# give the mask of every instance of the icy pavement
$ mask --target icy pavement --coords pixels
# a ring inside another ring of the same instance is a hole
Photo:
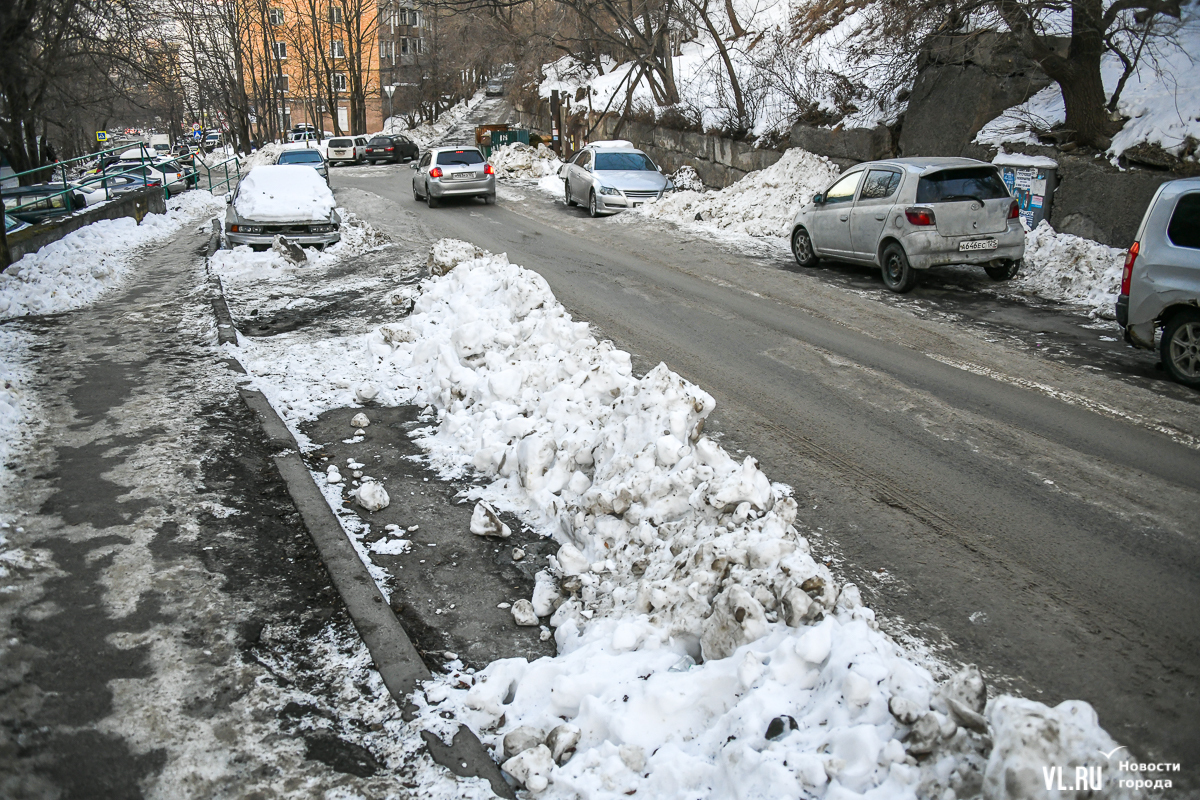
[[[643,792],[656,797],[733,796],[744,791],[769,796],[966,797],[987,788],[989,798],[1033,796],[1044,764],[1097,765],[1095,752],[1116,747],[1085,703],[1070,701],[1053,708],[1004,696],[988,699],[976,672],[969,670],[940,682],[906,649],[880,632],[857,587],[837,581],[796,524],[796,504],[787,486],[772,484],[749,457],[736,460],[702,433],[713,399],[663,366],[635,376],[628,355],[597,339],[558,304],[542,278],[463,242],[443,240],[432,250],[430,279],[377,293],[376,304],[401,306],[391,321],[354,336],[298,339],[282,336],[247,342],[237,356],[290,425],[297,429],[335,409],[371,403],[424,407],[428,428],[413,431],[444,478],[481,480],[464,494],[510,514],[555,542],[528,598],[512,603],[513,624],[546,624],[555,629],[557,656],[498,660],[476,674],[456,669],[417,698],[430,722],[452,715],[471,724],[524,786],[557,797],[616,797]],[[349,532],[383,556],[393,547],[376,547],[360,525]],[[1111,773],[1102,797],[1127,796]],[[355,477],[381,479],[369,464],[355,462]],[[340,488],[329,497],[335,507],[354,500]],[[463,547],[478,535],[473,525],[458,532]],[[346,437],[346,446],[366,441],[366,431]]]
[[[18,798],[85,797],[210,798],[489,797],[476,783],[456,780],[434,765],[379,680],[291,504],[253,417],[236,395],[236,379],[217,350],[201,250],[208,230],[185,229],[150,248],[128,253],[125,286],[72,313],[8,321],[0,329],[5,365],[4,432],[21,431],[21,442],[9,450],[0,502],[0,679],[6,687],[0,713],[0,796]]]

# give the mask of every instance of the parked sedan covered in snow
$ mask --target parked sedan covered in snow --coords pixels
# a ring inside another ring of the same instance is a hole
[[[269,247],[277,235],[295,243],[310,246],[325,246],[339,241],[341,220],[336,210],[333,195],[326,181],[311,167],[300,165],[263,165],[252,169],[227,199],[228,205],[225,223],[225,239],[230,246],[245,244],[257,248]]]
[[[564,192],[567,205],[585,204],[591,216],[614,213],[639,206],[648,201],[656,199],[676,188],[647,155],[623,140],[593,142],[582,149],[558,171],[564,182]]]
[[[1024,257],[1025,238],[1017,204],[994,165],[968,158],[904,158],[858,164],[837,178],[828,189],[815,195],[793,219],[791,235],[793,253],[800,266],[815,266],[820,257],[879,266],[886,286],[894,292],[907,292],[916,285],[918,270],[949,264],[982,265],[991,278],[1002,281],[1015,277]]]

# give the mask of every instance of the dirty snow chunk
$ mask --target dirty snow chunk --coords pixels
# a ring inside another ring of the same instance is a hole
[[[483,253],[472,244],[458,239],[445,238],[436,242],[432,245],[428,261],[428,268],[431,273],[439,276],[444,275],[461,263],[478,257],[482,257]]]
[[[539,144],[535,147],[521,143],[513,143],[495,148],[488,160],[495,169],[497,178],[504,180],[539,180],[546,175],[556,175],[563,163],[554,152],[543,144]]]
[[[839,173],[838,167],[827,159],[797,148],[791,148],[774,165],[748,174],[731,186],[714,192],[677,191],[655,202],[647,203],[631,213],[688,225],[699,223],[703,226],[760,237],[765,236],[780,237],[789,235],[789,225],[801,206],[810,200],[813,194],[826,188]]]
[[[241,218],[257,221],[319,221],[328,219],[336,206],[331,189],[317,171],[306,165],[261,165],[252,169],[240,182],[234,207]]]
[[[1097,752],[1109,753],[1118,745],[1099,725],[1095,710],[1086,702],[1074,700],[1065,701],[1052,708],[1035,701],[1005,695],[989,702],[985,715],[990,726],[993,745],[984,773],[984,796],[992,800],[1016,800],[1046,796],[1043,766],[1062,765],[1065,779],[1074,777],[1077,767],[1098,767]],[[1120,779],[1129,776],[1116,769],[1118,759],[1113,759],[1104,776],[1105,793],[1098,795],[1107,798],[1122,798],[1134,795],[1131,789],[1122,790],[1118,785]]]
[[[390,504],[390,499],[385,489],[381,484],[371,481],[366,481],[355,491],[358,504],[369,512],[376,512],[385,508]]]
[[[1079,236],[1055,232],[1048,222],[1042,221],[1035,229],[1026,234],[1025,265],[1011,285],[1015,288],[1032,292],[1042,297],[1085,306],[1093,318],[1115,319],[1115,306],[1119,290],[1126,252]]]
[[[550,751],[544,744],[540,744],[533,748],[525,751],[503,763],[501,768],[532,793],[540,793],[548,787],[549,781],[549,774],[556,767]]]
[[[379,394],[379,388],[375,385],[369,382],[364,382],[355,387],[355,396],[359,403],[365,403],[373,401]],[[355,426],[359,428],[364,426]]]
[[[517,625],[524,627],[531,627],[539,625],[539,618],[533,606],[529,600],[519,599],[512,606],[511,613]]]
[[[579,548],[572,544],[566,543],[561,546],[556,556],[559,567],[565,575],[579,575],[590,571],[591,565]]]
[[[521,726],[505,734],[502,741],[503,759],[506,761],[527,750],[534,748],[543,743],[545,736],[541,730],[527,726]]]
[[[557,586],[557,582],[549,572],[544,570],[538,572],[535,577],[535,584],[531,604],[535,614],[539,617],[549,616],[555,611],[562,598]]]
[[[359,428],[367,428],[370,424],[370,420],[365,413],[359,412],[351,419],[350,423],[351,427],[358,429]]]
[[[494,509],[487,502],[479,501],[475,506],[470,523],[470,530],[474,535],[496,538],[507,538],[511,536],[511,529],[498,518]]]
[[[692,166],[684,165],[669,176],[671,181],[678,190],[683,191],[703,192],[705,189],[703,182],[696,170]]]
[[[329,465],[326,471],[326,478],[328,483],[333,484],[339,483],[344,479],[336,465]]]

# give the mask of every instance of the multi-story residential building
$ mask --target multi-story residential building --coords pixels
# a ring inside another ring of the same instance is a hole
[[[266,89],[247,92],[264,106],[263,112],[278,115],[278,130],[285,130],[303,122],[340,134],[380,131],[391,104],[384,88],[410,78],[405,72],[424,49],[422,14],[409,0],[271,0],[264,23],[249,28],[243,47],[254,53],[250,61],[263,65],[253,80],[267,82],[257,76],[269,71],[270,102],[263,102]]]

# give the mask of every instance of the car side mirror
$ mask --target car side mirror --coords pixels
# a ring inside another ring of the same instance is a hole
[[[816,205],[823,205],[825,202],[825,196],[821,193],[817,193],[812,197],[812,202]]]

